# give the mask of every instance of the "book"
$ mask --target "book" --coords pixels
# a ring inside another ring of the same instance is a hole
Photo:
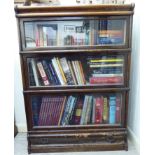
[[[32,69],[32,71],[34,76],[35,84],[36,86],[40,86],[40,83],[38,77],[39,77],[38,74],[36,66],[36,63],[34,58],[32,58],[31,57],[30,62]]]
[[[64,125],[69,125],[70,120],[72,120],[73,113],[75,106],[77,98],[78,97],[70,96],[69,96],[65,107],[64,112],[61,123],[61,125],[66,126]]]
[[[67,84],[67,82],[66,78],[64,74],[64,72],[60,63],[60,62],[59,58],[56,58],[57,63],[59,68],[60,73],[65,84]]]
[[[91,115],[93,103],[92,100],[93,97],[91,96],[89,96],[88,101],[87,109],[86,110],[85,117],[84,124],[88,124],[91,123]]]
[[[124,80],[122,76],[116,76],[112,77],[90,77],[89,80],[90,84],[123,84],[123,80]]]
[[[74,71],[73,68],[73,67],[70,61],[67,61],[69,68],[71,72],[72,77],[75,85],[77,84],[77,81],[75,76],[76,76]]]
[[[103,97],[102,96],[100,97],[96,97],[95,100],[95,124],[101,124],[102,122],[103,108]]]
[[[33,96],[31,100],[32,106],[32,110],[33,124],[34,126],[38,126],[39,115],[41,103],[41,101],[40,97],[36,96],[38,97],[34,96]]]
[[[89,96],[87,95],[85,95],[84,100],[82,112],[80,121],[80,125],[84,125],[85,123],[86,111],[87,109]]]
[[[47,76],[49,80],[50,84],[55,85],[54,77],[53,76],[48,65],[47,60],[42,60],[42,64]]]
[[[44,69],[41,61],[39,62],[37,62],[37,66],[41,77],[45,86],[46,86],[50,85],[49,81]]]
[[[95,64],[88,66],[91,68],[105,67],[123,67],[123,64],[105,64],[99,63],[101,64]]]
[[[109,96],[109,124],[115,124],[116,122],[116,96]]]
[[[75,106],[75,111],[73,123],[76,124],[80,124],[81,114],[82,114],[83,102],[83,97],[79,97],[77,101],[76,108]]]
[[[64,58],[60,58],[60,63],[61,65],[66,78],[67,84],[70,85],[74,85],[75,84],[73,79],[71,71],[67,62],[67,61],[66,57],[62,57]]]
[[[49,67],[52,75],[55,82],[54,81],[55,85],[60,85],[61,84],[58,77],[57,76],[57,75],[52,63],[49,63]]]
[[[108,123],[108,121],[109,115],[108,117],[109,113],[109,109],[108,102],[108,98],[106,97],[104,97],[103,110],[103,121],[104,123]]]
[[[117,124],[121,123],[121,101],[122,103],[121,99],[121,95],[117,95],[116,98],[116,123],[119,123]]]
[[[55,58],[51,59],[52,63],[53,66],[57,76],[59,80],[61,85],[65,85],[66,84],[63,79],[62,75],[60,71],[60,69],[57,62],[56,58],[54,57]]]

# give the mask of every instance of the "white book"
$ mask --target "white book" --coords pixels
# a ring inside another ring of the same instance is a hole
[[[57,62],[56,58],[53,58],[52,61],[52,63],[56,72],[57,75],[60,81],[61,85],[65,85],[65,83],[62,76],[58,65]]]
[[[39,80],[38,77],[38,73],[36,67],[36,63],[34,59],[32,58],[31,57],[30,61],[32,68],[33,73],[35,82],[36,84],[36,86],[40,86]]]

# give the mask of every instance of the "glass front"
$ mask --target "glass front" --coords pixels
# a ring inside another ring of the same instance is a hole
[[[93,85],[108,86],[113,86],[124,85],[125,56],[121,55],[106,55],[99,53],[97,55],[91,54],[77,54],[79,55],[71,53],[70,56],[56,57],[58,56],[49,57],[51,56],[45,57],[47,56],[35,58],[27,58],[28,69],[29,81],[29,86],[37,87],[42,86],[67,86],[71,85],[72,86],[76,85],[81,86],[89,86]]]
[[[63,96],[49,96],[51,95],[43,96],[32,96],[31,98],[33,126],[58,126],[79,125],[95,125],[99,124],[120,125],[122,121],[122,116],[121,110],[122,112],[123,95],[119,93],[95,93],[91,94],[87,94],[83,95],[83,94]]]
[[[126,20],[122,19],[117,19],[89,20],[74,20],[74,19],[71,21],[67,20],[61,21],[40,21],[28,22],[24,22],[24,26],[25,46],[26,48],[45,47],[51,47],[82,46],[87,46],[100,45],[104,46],[109,45],[125,45],[126,40]]]

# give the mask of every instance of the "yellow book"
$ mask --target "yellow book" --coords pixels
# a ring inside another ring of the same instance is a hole
[[[62,75],[63,80],[65,83],[66,85],[67,83],[67,81],[62,68],[60,62],[58,58],[56,58],[57,63],[60,70],[61,75]]]
[[[97,59],[93,60],[90,60],[90,62],[123,62],[125,60],[123,59]]]

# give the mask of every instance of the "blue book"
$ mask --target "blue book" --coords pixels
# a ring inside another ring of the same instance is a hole
[[[60,82],[56,74],[53,66],[51,62],[49,65],[49,67],[50,69],[54,79],[56,85],[60,85]]]
[[[39,97],[32,97],[31,101],[32,103],[32,110],[33,120],[33,124],[34,126],[38,126],[39,115],[41,103],[41,98]]]
[[[116,123],[115,119],[116,121],[116,96],[110,96],[109,99],[109,124],[115,124]]]

